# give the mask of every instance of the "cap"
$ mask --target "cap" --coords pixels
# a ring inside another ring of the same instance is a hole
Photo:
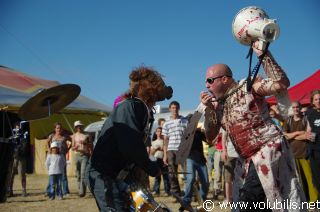
[[[79,120],[74,122],[74,127],[81,126],[83,126],[82,122]]]
[[[50,148],[58,148],[58,143],[56,142],[52,142],[50,146]]]

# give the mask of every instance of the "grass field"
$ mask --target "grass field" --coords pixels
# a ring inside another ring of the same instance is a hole
[[[19,176],[16,176],[14,186],[14,196],[6,199],[8,200],[4,203],[0,203],[0,212],[52,212],[57,211],[62,212],[66,212],[70,211],[75,212],[93,212],[98,211],[95,201],[93,197],[89,191],[85,197],[81,198],[78,195],[76,178],[68,177],[71,194],[67,197],[62,200],[48,200],[48,198],[44,196],[44,191],[48,181],[48,176],[44,175],[27,175],[27,187],[28,197],[22,197],[21,194],[22,191]],[[156,202],[161,202],[167,205],[173,212],[177,211],[180,206],[178,203],[172,203],[172,197],[161,197],[155,197]],[[228,209],[221,210],[217,208],[210,211],[231,211]],[[193,202],[191,206],[196,207],[197,203]],[[212,193],[207,196],[212,198]],[[151,184],[153,184],[152,179],[150,177]],[[161,192],[163,193],[163,189]]]

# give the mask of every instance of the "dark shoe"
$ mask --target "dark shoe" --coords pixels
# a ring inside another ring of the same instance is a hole
[[[185,209],[182,205],[178,210],[180,211],[178,212],[182,212],[186,210]]]
[[[85,196],[85,194],[79,194],[79,198],[80,196],[81,198]]]
[[[214,189],[213,194],[213,198],[214,200],[218,200],[218,197],[221,192],[221,190],[219,189]]]
[[[21,195],[22,197],[26,197],[28,195],[26,191],[27,190],[23,190]]]
[[[192,205],[183,205],[185,206],[181,206],[179,209],[179,212],[185,211],[194,212],[194,209],[190,206]]]

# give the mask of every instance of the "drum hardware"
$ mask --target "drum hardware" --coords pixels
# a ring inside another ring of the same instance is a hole
[[[156,201],[151,193],[147,188],[145,179],[149,176],[140,168],[136,166],[132,167],[132,165],[129,169],[129,170],[124,171],[126,172],[126,179],[123,180],[129,185],[127,192],[130,196],[129,200],[130,210],[132,212],[171,212],[171,211],[165,204],[161,202],[159,203]]]
[[[19,117],[24,120],[33,120],[43,118],[50,116],[54,113],[59,111],[71,103],[79,96],[81,89],[78,85],[74,84],[64,84],[46,89],[43,90],[25,102],[21,107],[19,111]]]
[[[164,203],[155,201],[151,193],[143,189],[139,189],[141,190],[133,191],[131,193],[131,198],[130,211],[135,212],[135,211],[142,212],[169,212],[171,211]]]

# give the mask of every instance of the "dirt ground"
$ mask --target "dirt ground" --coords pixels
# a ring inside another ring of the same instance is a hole
[[[77,186],[76,178],[72,177],[68,177],[71,195],[70,195],[62,200],[50,200],[44,196],[44,191],[48,181],[48,176],[44,175],[27,175],[27,189],[28,197],[22,197],[21,194],[22,191],[19,176],[16,176],[14,184],[14,196],[6,199],[8,200],[4,203],[0,203],[0,211],[7,212],[48,212],[61,211],[65,212],[69,211],[86,212],[93,212],[98,211],[95,201],[93,197],[89,191],[86,196],[82,198],[78,197],[77,189],[76,184]],[[177,211],[180,206],[178,203],[172,203],[171,197],[160,197],[162,196],[154,198],[157,202],[161,202],[167,205],[173,212]],[[228,209],[221,210],[217,208],[210,211],[231,211]],[[196,207],[197,203],[193,202],[191,206]],[[151,185],[153,185],[152,179],[150,177]],[[208,197],[211,198],[212,194],[209,193]],[[163,190],[160,191],[163,193]]]

